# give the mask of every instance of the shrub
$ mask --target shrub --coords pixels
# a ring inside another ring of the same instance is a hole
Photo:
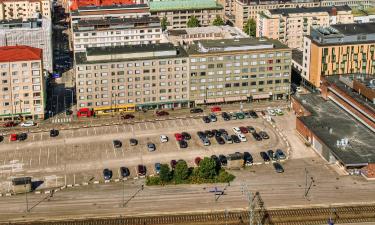
[[[160,177],[147,177],[146,181],[146,185],[150,185],[148,186],[154,185],[158,185],[162,184]]]

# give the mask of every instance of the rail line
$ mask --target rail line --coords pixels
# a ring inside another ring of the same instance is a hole
[[[311,208],[283,209],[262,210],[256,209],[254,212],[254,225],[260,222],[264,225],[308,225],[327,224],[328,219],[332,218],[336,223],[375,222],[375,205],[360,205],[358,206],[350,206]],[[158,224],[168,225],[177,224],[190,225],[197,224],[195,225],[212,224],[218,225],[225,224],[235,224],[240,225],[249,223],[249,211],[242,211],[240,212],[231,212],[227,213],[223,212],[211,213],[188,214],[157,216],[133,217],[114,217],[90,218],[79,220],[51,221],[46,221],[42,224],[49,225],[160,225]],[[24,222],[9,222],[0,224],[15,225],[40,225],[41,222],[26,221]]]

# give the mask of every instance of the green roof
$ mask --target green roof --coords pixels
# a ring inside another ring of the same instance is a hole
[[[151,12],[164,11],[188,10],[203,9],[222,9],[223,7],[214,0],[163,0],[161,1],[153,1],[149,3],[150,9]]]

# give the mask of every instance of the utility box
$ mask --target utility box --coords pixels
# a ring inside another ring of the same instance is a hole
[[[32,190],[32,186],[31,177],[19,177],[17,178],[13,178],[12,181],[12,190],[14,194],[19,194],[29,192],[33,191]]]

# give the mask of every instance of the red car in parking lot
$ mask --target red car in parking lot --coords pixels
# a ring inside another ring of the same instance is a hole
[[[9,121],[5,123],[4,126],[5,127],[14,127],[18,125],[19,124],[13,121]]]
[[[183,139],[183,138],[182,134],[178,133],[176,133],[174,134],[176,141],[182,141]]]
[[[10,137],[10,141],[17,141],[17,134],[11,134]]]
[[[211,108],[211,112],[220,112],[221,111],[221,107],[217,106],[215,106]]]
[[[239,127],[239,128],[241,132],[241,133],[245,134],[248,133],[248,129],[247,128],[242,126],[243,127]]]

